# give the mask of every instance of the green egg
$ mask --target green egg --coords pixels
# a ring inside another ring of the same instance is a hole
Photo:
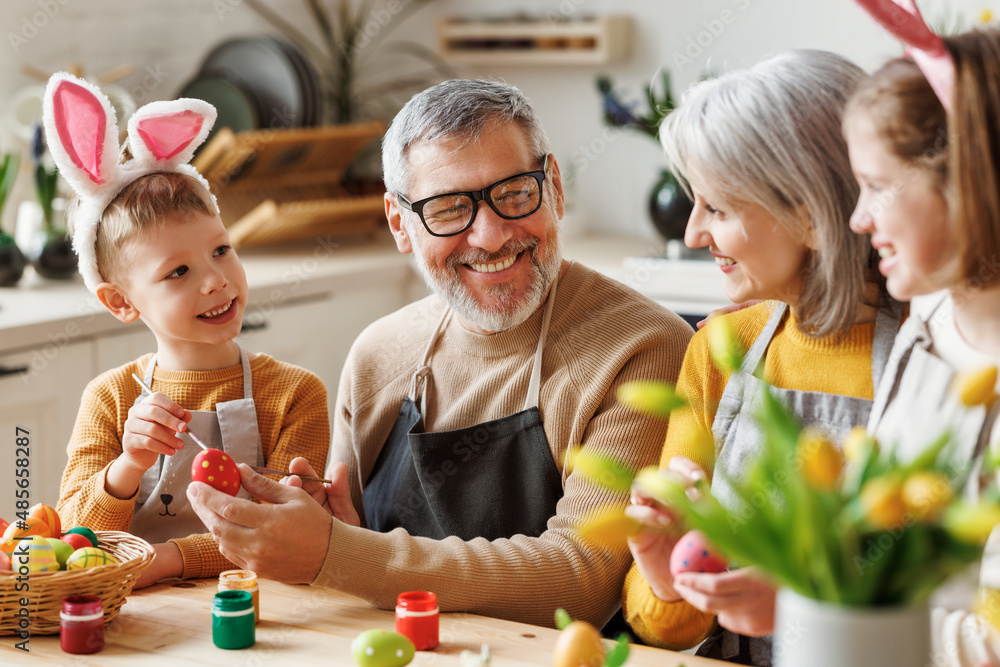
[[[45,538],[47,542],[51,545],[55,553],[55,556],[59,564],[61,569],[65,569],[65,564],[68,557],[72,554],[74,550],[72,546],[56,538]]]
[[[94,531],[88,527],[78,526],[64,532],[64,534],[75,533],[81,534],[89,539],[94,547],[98,547],[98,539]]]
[[[413,660],[415,653],[415,647],[409,639],[398,633],[384,630],[372,629],[363,632],[356,637],[352,644],[353,659],[361,667],[402,667],[408,664]]]

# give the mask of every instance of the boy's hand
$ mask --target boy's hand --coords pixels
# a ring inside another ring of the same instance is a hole
[[[129,416],[124,425],[123,448],[123,456],[129,464],[143,472],[153,465],[160,454],[171,455],[184,447],[184,442],[176,435],[186,430],[191,413],[181,407],[164,394],[157,392],[130,408]]]
[[[184,442],[176,435],[186,430],[191,417],[190,411],[183,409],[164,394],[157,392],[130,408],[128,418],[125,423],[122,441],[123,453],[110,465],[105,480],[105,491],[117,499],[128,499],[133,497],[137,491],[143,474],[154,464],[160,454],[171,455],[184,447]]]
[[[174,577],[180,577],[183,571],[183,563],[179,548],[172,542],[154,544],[154,558],[152,562],[138,579],[134,586],[136,590],[152,585],[163,579]]]

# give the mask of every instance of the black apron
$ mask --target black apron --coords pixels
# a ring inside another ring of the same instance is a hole
[[[425,351],[423,362],[414,374],[409,393],[403,401],[400,412],[362,493],[367,528],[384,533],[402,526],[410,535],[441,539],[454,535],[466,541],[479,537],[494,540],[520,534],[536,538],[546,530],[548,519],[556,514],[556,505],[563,493],[561,478],[547,442],[538,407],[543,348],[558,287],[555,279],[547,297],[524,409],[510,416],[451,431],[425,433],[420,410],[416,402],[418,383],[423,382],[422,396],[426,396],[431,373],[429,363],[434,347],[443,334],[452,311],[447,306]]]

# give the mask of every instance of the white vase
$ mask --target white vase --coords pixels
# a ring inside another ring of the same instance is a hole
[[[927,605],[911,607],[843,607],[806,598],[788,589],[783,589],[778,592],[773,643],[773,663],[775,667],[924,667],[931,665],[930,616]]]

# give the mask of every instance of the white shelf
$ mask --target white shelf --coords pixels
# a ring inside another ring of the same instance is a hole
[[[441,20],[438,25],[438,46],[440,55],[447,60],[458,64],[494,66],[500,65],[602,65],[623,61],[628,57],[631,45],[632,19],[626,15],[610,15],[583,19],[557,20],[541,16],[531,19],[523,17],[493,20],[452,17]]]

